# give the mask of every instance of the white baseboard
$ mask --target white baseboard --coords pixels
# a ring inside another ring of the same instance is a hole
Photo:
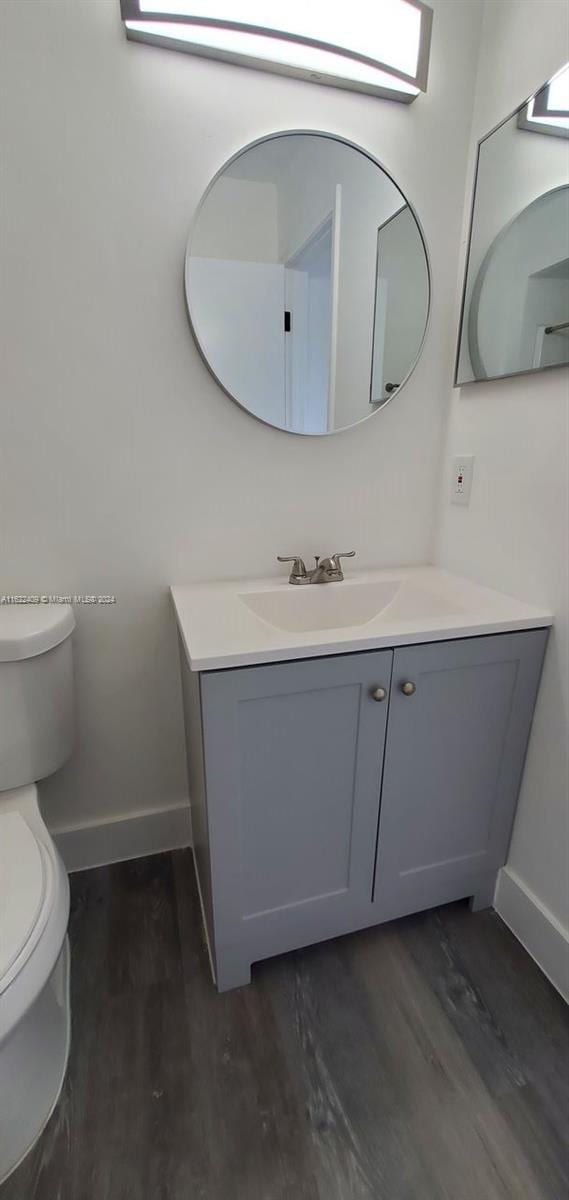
[[[165,809],[146,811],[98,822],[93,822],[67,828],[52,830],[52,836],[68,872],[72,872],[165,851],[189,846],[191,842],[191,828],[189,803]]]
[[[92,822],[51,832],[68,872],[72,872],[185,847],[191,846],[190,805],[183,804],[165,809],[145,811],[100,822]],[[511,868],[505,867],[499,873],[494,902],[495,909],[562,996],[569,1002],[569,933]]]
[[[505,867],[499,873],[494,902],[495,909],[565,1000],[569,1002],[569,933],[511,868]]]

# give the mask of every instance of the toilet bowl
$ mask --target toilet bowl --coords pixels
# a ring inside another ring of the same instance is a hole
[[[69,887],[66,871],[43,820],[35,781],[56,770],[70,754],[73,730],[71,631],[75,625],[71,609],[65,605],[36,608],[0,609],[0,1183],[11,1173],[34,1144],[50,1116],[60,1094],[68,1058],[70,1035],[68,916],[69,912]]]

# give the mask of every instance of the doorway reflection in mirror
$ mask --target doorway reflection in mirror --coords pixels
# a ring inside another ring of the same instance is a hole
[[[242,151],[218,174],[204,196],[191,234],[186,261],[186,292],[190,319],[201,353],[220,384],[240,405],[265,422],[295,433],[322,434],[351,426],[383,405],[412,370],[424,337],[429,305],[429,273],[422,236],[411,208],[394,182],[369,156],[345,142],[324,134],[277,134]]]

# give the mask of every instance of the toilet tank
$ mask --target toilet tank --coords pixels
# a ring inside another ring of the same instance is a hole
[[[0,792],[34,782],[57,770],[69,756],[73,742],[73,680],[71,635],[75,622],[71,606],[64,604],[25,604],[0,602]]]

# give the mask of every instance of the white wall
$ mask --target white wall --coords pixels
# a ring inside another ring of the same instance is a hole
[[[191,233],[191,254],[186,258],[185,273],[186,295],[193,327],[205,357],[221,384],[252,413],[278,426],[285,426],[285,338],[283,324],[285,301],[285,271],[278,261],[278,193],[274,183],[222,174],[210,189]]]
[[[265,181],[235,178],[230,175],[222,175],[210,190],[192,232],[192,255],[204,258],[258,262],[273,264],[278,261],[278,225],[277,190],[274,184]]]
[[[248,409],[259,417],[281,427],[286,423],[284,367],[285,363],[285,339],[283,317],[285,305],[285,278],[284,267],[268,262],[191,256],[186,272],[191,300],[192,322],[204,354],[220,383]]]
[[[116,0],[4,0],[0,6],[0,133],[3,162],[0,275],[3,293],[0,476],[0,591],[116,593],[117,607],[78,610],[76,635],[78,742],[72,761],[42,788],[46,817],[53,828],[175,805],[186,797],[176,638],[166,587],[169,582],[276,572],[276,552],[324,553],[352,544],[362,564],[419,563],[431,558],[445,401],[451,376],[455,280],[479,18],[479,5],[436,0],[429,92],[409,107],[126,42]],[[433,314],[425,352],[409,387],[377,417],[342,436],[306,440],[267,428],[243,412],[221,392],[199,357],[187,323],[182,286],[185,243],[195,207],[214,172],[242,145],[278,128],[308,128],[334,131],[370,150],[393,174],[416,207],[426,232],[434,273]]]
[[[547,655],[506,875],[498,907],[553,975],[560,959],[545,964],[544,940],[569,926],[567,852],[569,828],[568,812],[569,606],[568,573],[569,554],[568,415],[569,390],[566,370],[560,369],[534,377],[475,384],[454,392],[450,411],[447,457],[442,500],[439,560],[446,566],[503,591],[552,606],[557,618]],[[567,45],[569,10],[556,0],[503,0],[485,5],[480,67],[474,115],[474,139],[479,137],[559,68]],[[475,480],[469,509],[448,505],[450,459],[455,453],[476,455]]]

